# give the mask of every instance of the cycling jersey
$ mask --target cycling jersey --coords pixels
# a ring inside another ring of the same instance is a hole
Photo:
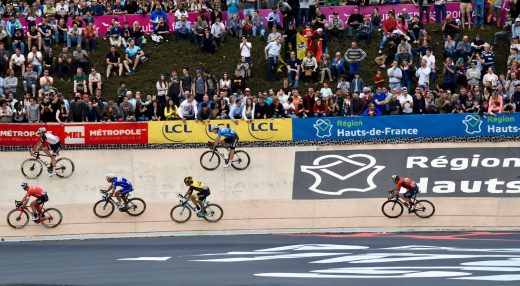
[[[217,137],[219,140],[221,137],[232,138],[238,138],[238,136],[236,132],[233,129],[229,128],[221,128],[223,129],[219,129]]]
[[[54,145],[60,143],[60,138],[52,134],[48,133],[45,133],[41,138],[41,143],[46,143],[46,142],[50,144],[50,145]]]
[[[189,187],[188,193],[189,192],[195,192],[195,194],[193,194],[193,196],[196,200],[203,201],[210,195],[210,191],[208,186],[207,186],[201,182],[193,181],[193,182]]]
[[[133,187],[131,183],[126,179],[122,177],[114,177],[112,184],[115,187],[121,187],[121,189],[119,191],[121,195],[125,195],[132,191],[133,191]]]
[[[403,195],[406,197],[410,198],[412,197],[419,192],[419,189],[417,183],[412,180],[408,178],[402,178],[398,181],[397,185],[397,189],[399,192],[401,188],[403,188],[407,189],[407,192]]]
[[[28,188],[27,193],[27,197],[31,197],[31,196],[36,198],[40,198],[40,197],[44,196],[44,194],[43,189],[37,186],[32,186]]]

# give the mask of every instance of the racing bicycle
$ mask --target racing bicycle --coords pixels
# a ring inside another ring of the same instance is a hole
[[[398,191],[394,189],[395,190],[389,190],[389,194],[388,199],[382,206],[382,211],[384,215],[390,218],[396,218],[402,215],[405,207],[403,199],[399,195]],[[415,206],[415,209],[412,210],[408,207],[408,213],[413,213],[421,218],[428,218],[432,216],[435,212],[435,206],[430,201],[426,200],[416,200],[416,193],[411,199],[411,204]]]
[[[29,210],[27,206],[22,206],[20,201],[15,201],[16,208],[10,211],[7,216],[7,221],[10,226],[16,229],[20,229],[25,227],[29,222],[30,218],[30,214]],[[41,213],[38,218],[34,222],[38,224],[41,223],[44,227],[49,228],[54,228],[58,226],[62,221],[63,216],[59,210],[54,208],[43,209],[44,202],[41,206]]]
[[[222,160],[226,161],[226,157],[224,151],[220,151],[217,149],[229,149],[224,147],[220,146],[221,147],[214,148],[212,142],[208,142],[210,150],[206,151],[201,155],[200,159],[200,163],[203,168],[207,170],[214,170],[218,168]],[[233,160],[231,161],[231,165],[234,169],[239,170],[244,170],[249,166],[250,162],[250,157],[248,153],[242,150],[236,150],[234,156]],[[229,150],[227,152],[229,155]]]
[[[34,158],[27,159],[22,163],[21,168],[22,173],[26,178],[30,179],[34,179],[38,178],[41,174],[45,166],[48,172],[50,173],[52,172],[52,168],[50,156],[45,154],[41,154],[40,151],[36,151],[33,155]],[[71,159],[62,157],[58,159],[57,158],[55,170],[57,176],[62,178],[66,178],[70,177],[73,173],[75,168],[74,164]],[[43,159],[42,157],[45,157],[49,159]]]
[[[105,218],[110,216],[114,211],[116,207],[117,203],[109,193],[105,190],[99,190],[102,195],[102,199],[95,203],[93,210],[95,215],[101,218]],[[128,199],[128,194],[123,198],[126,202],[125,207],[118,210],[127,213],[132,216],[138,216],[144,213],[146,209],[146,203],[142,199],[134,197],[135,198]]]
[[[176,205],[171,209],[170,214],[172,220],[178,223],[183,223],[189,220],[192,216],[192,212],[197,212],[196,207],[191,204],[190,201],[185,198],[179,193],[180,203]],[[202,218],[209,222],[218,222],[223,216],[223,210],[220,206],[216,204],[210,203],[205,200],[202,203],[205,209],[205,212],[201,212],[196,215]]]

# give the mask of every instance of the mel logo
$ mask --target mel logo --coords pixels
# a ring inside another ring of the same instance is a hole
[[[64,144],[85,144],[85,127],[83,126],[66,126],[65,125],[64,130],[66,134],[65,140]]]

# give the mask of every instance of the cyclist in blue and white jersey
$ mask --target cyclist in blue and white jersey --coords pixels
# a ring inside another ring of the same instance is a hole
[[[233,159],[236,147],[238,143],[239,139],[238,135],[237,135],[236,131],[230,128],[221,128],[215,124],[210,126],[210,130],[217,135],[217,137],[214,142],[213,146],[214,148],[221,144],[225,147],[229,148],[229,158],[225,162],[224,168],[228,168],[229,167]],[[222,140],[222,136],[224,139]]]
[[[114,197],[114,193],[119,204],[119,206],[118,204],[119,209],[123,209],[125,206],[127,202],[127,198],[129,193],[133,191],[133,187],[131,183],[125,178],[121,177],[117,177],[109,173],[106,177],[107,182],[111,184],[107,191],[108,192],[112,191],[113,192],[109,195]],[[117,187],[120,187],[119,191],[116,191]]]

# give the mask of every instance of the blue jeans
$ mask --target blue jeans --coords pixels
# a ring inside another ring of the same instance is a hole
[[[93,40],[85,40],[85,47],[88,47],[89,51],[91,52],[96,50],[97,48],[97,43],[95,39],[91,39]]]
[[[388,36],[385,34],[384,33],[381,41],[380,48],[381,49],[383,49],[385,44],[386,44],[387,40],[388,40]]]
[[[411,64],[413,59],[413,55],[411,54],[396,54],[394,59],[400,63],[404,60],[406,60]]]
[[[389,90],[393,90],[395,88],[400,89],[401,87],[401,83],[399,82],[395,83],[390,83],[389,86]]]
[[[82,41],[81,37],[79,36],[68,36],[67,39],[67,46],[70,50],[73,44],[74,46],[81,45]]]
[[[310,15],[310,9],[308,8],[300,8],[299,11],[299,16],[300,24],[303,23],[311,22]]]
[[[298,73],[293,71],[289,71],[287,74],[287,77],[290,85],[291,83],[294,88],[298,88],[299,82],[299,75]]]
[[[354,77],[354,73],[359,73],[361,69],[361,64],[360,62],[356,62],[354,63],[350,63],[350,76],[352,80]]]
[[[484,24],[485,10],[484,4],[475,4],[473,10],[474,15],[473,20],[475,26],[479,25],[482,27]],[[480,19],[480,21],[477,20]]]
[[[21,53],[24,54],[25,50],[25,45],[22,41],[18,44],[14,44],[13,42],[12,46],[14,53],[18,47],[19,50],[20,48]]]
[[[190,42],[194,42],[193,41],[192,33],[190,29],[177,29],[175,32],[175,36],[177,41],[181,38],[183,38],[189,40]]]
[[[267,27],[261,26],[263,27],[253,26],[252,30],[253,34],[253,37],[256,37],[258,32],[259,34],[259,36],[263,37],[265,36],[266,28]]]
[[[67,40],[67,36],[69,36],[65,33],[61,34],[59,32],[55,32],[55,42],[58,43],[68,43]]]
[[[430,12],[430,6],[422,6],[421,4],[420,8],[419,17],[419,21],[422,23],[428,23],[429,22]],[[425,16],[425,21],[423,22],[422,17],[423,19],[423,13]]]
[[[326,114],[324,113],[314,113],[313,116],[316,117],[326,117]]]
[[[273,79],[278,80],[278,75],[277,71],[278,67],[278,56],[269,56],[267,62],[267,79],[269,80]]]
[[[447,15],[446,6],[445,4],[441,5],[434,5],[435,9],[435,15],[436,21],[437,23],[441,23],[441,12],[442,14],[442,18],[445,19]]]

